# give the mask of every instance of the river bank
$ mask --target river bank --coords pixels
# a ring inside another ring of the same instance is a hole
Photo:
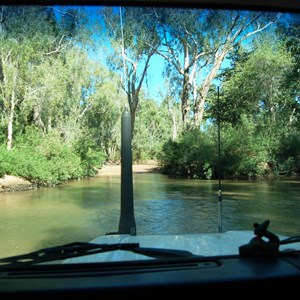
[[[36,185],[25,179],[21,177],[9,175],[5,175],[0,178],[0,192],[6,192],[21,191],[30,190],[36,188]],[[100,168],[95,176],[117,176],[121,174],[121,165],[104,165],[101,169]],[[159,167],[155,162],[150,164],[133,164],[133,173],[137,174],[140,173],[159,172]]]
[[[151,164],[133,164],[132,170],[134,174],[142,173],[159,172],[160,170],[158,165],[153,163]],[[106,176],[117,175],[121,175],[121,165],[104,165],[98,172],[96,176]]]
[[[4,176],[0,178],[0,193],[3,192],[21,191],[28,190],[36,188],[36,187],[34,184],[27,180],[21,177],[9,175],[4,175]]]

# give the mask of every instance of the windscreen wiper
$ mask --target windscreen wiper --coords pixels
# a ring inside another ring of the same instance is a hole
[[[57,261],[70,258],[83,256],[119,250],[127,251],[158,259],[170,259],[188,257],[194,257],[195,255],[189,251],[173,249],[155,248],[140,247],[139,243],[126,243],[104,244],[100,244],[80,242],[76,242],[63,245],[41,249],[27,254],[19,255],[0,259],[0,265],[29,265],[48,262],[51,261]]]

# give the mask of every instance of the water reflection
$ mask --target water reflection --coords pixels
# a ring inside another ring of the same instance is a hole
[[[118,176],[103,176],[94,178],[71,182],[55,188],[0,194],[0,257],[19,254],[40,248],[75,241],[88,241],[98,236],[118,229],[120,202],[120,184]],[[217,197],[218,181],[212,181],[172,179],[160,174],[150,173],[148,174],[134,174],[134,182],[135,214],[137,230],[137,234],[176,234],[210,232],[218,232],[218,201]],[[226,181],[222,182],[223,200],[223,231],[232,230],[252,230],[253,222],[262,222],[267,219],[271,220],[270,230],[281,234],[292,235],[299,234],[300,222],[298,215],[300,211],[300,186],[298,180],[281,180],[267,181]]]

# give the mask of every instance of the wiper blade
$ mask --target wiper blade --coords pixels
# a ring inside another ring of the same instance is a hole
[[[165,259],[197,256],[188,251],[174,249],[154,248],[140,247],[139,243],[127,243],[105,244],[100,244],[80,242],[76,242],[68,244],[46,248],[26,254],[8,257],[0,259],[0,265],[29,265],[71,258],[119,250],[129,251],[131,252],[158,259]]]

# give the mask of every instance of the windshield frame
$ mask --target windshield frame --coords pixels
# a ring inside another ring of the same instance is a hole
[[[267,4],[263,4],[259,1],[252,1],[252,3],[247,5],[241,4],[237,1],[233,1],[229,4],[228,1],[220,1],[216,4],[209,5],[209,1],[187,1],[184,7],[188,7],[199,8],[204,7],[210,9],[216,9],[233,10],[238,9],[250,11],[255,10],[264,11],[266,10],[274,12],[283,12],[300,13],[299,5],[295,5],[293,1],[288,1],[288,3],[282,4],[276,4],[271,7]],[[141,1],[129,1],[125,3],[122,1],[103,1],[103,3],[98,1],[77,1],[73,2],[65,1],[59,1],[59,5],[70,5],[87,6],[91,5],[104,6],[108,6],[113,7],[119,5],[128,7],[132,6],[136,7],[137,6],[160,7],[182,7],[183,3],[175,1],[167,0],[163,3],[159,1]],[[28,1],[23,4],[28,4],[32,5],[41,4],[41,1]],[[56,2],[50,1],[45,1],[45,4],[56,4]],[[131,227],[129,232],[125,231],[125,234],[133,232]],[[6,5],[6,1],[4,1],[4,5]],[[124,233],[119,231],[118,233]],[[221,258],[224,256],[220,256]],[[236,257],[236,255],[233,256]]]

